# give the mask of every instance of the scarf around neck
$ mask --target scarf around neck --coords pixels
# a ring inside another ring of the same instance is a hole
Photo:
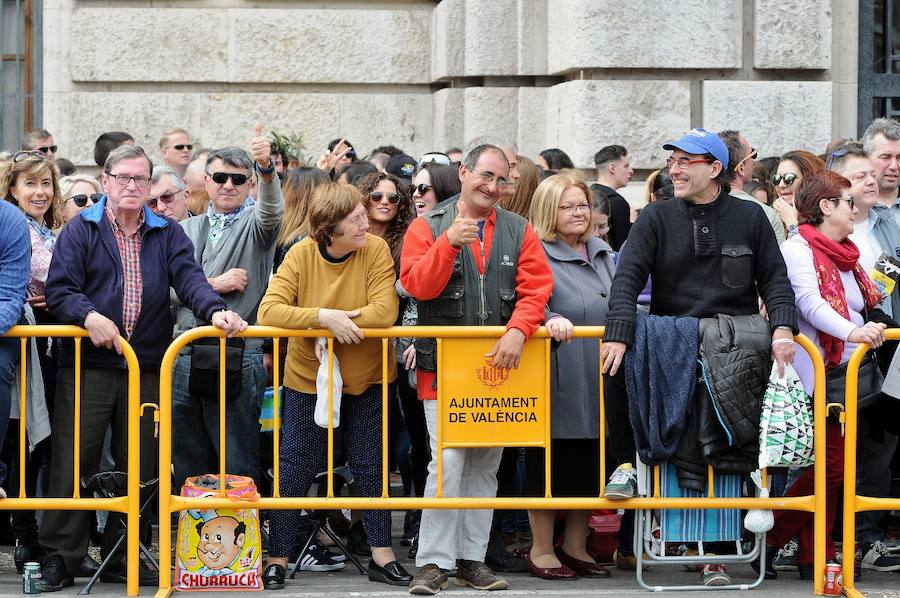
[[[25,216],[31,229],[37,233],[46,249],[52,252],[55,246],[56,238],[52,230],[43,223],[38,223],[35,219],[28,215]]]
[[[852,271],[862,294],[866,310],[873,309],[881,300],[880,294],[859,263],[859,249],[848,237],[839,243],[827,237],[810,224],[801,224],[798,232],[807,242],[813,254],[814,265],[821,295],[835,311],[850,321],[849,309],[840,272]],[[845,345],[844,341],[819,330],[818,338],[824,352],[826,369],[834,369],[840,365]]]
[[[221,238],[227,229],[231,227],[239,218],[255,204],[255,200],[249,195],[244,203],[238,208],[229,213],[218,213],[214,212],[212,202],[209,202],[206,216],[209,224],[209,238],[214,242],[218,242]]]

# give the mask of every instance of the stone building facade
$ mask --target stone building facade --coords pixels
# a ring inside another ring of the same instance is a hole
[[[54,134],[62,154],[81,166],[90,166],[94,139],[105,130],[127,130],[155,156],[159,133],[172,126],[185,127],[203,146],[247,145],[257,119],[269,130],[303,133],[307,153],[317,155],[330,139],[346,135],[362,156],[379,144],[392,143],[414,154],[460,146],[477,135],[491,134],[515,140],[521,153],[532,157],[546,147],[562,147],[580,167],[591,167],[593,153],[606,143],[626,144],[638,169],[656,168],[664,157],[659,144],[694,126],[741,129],[764,157],[802,146],[820,153],[832,137],[856,135],[857,3],[841,0],[375,0],[43,0],[43,125]]]

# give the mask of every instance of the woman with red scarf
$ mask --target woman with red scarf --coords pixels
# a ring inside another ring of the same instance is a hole
[[[879,303],[881,296],[859,263],[859,250],[849,238],[857,211],[850,193],[851,182],[835,172],[819,171],[804,177],[797,191],[795,201],[800,220],[799,233],[780,245],[795,295],[800,331],[816,343],[823,357],[827,372],[847,362],[858,343],[866,342],[876,348],[883,343],[885,325],[866,321],[865,314]],[[813,513],[798,511],[775,511],[775,528],[767,536],[766,579],[778,576],[771,564],[776,550],[794,536],[799,536],[798,568],[802,579],[812,579],[813,545]],[[828,420],[826,434],[826,490],[826,530],[833,527],[837,510],[837,497],[843,482],[843,441],[839,423]],[[797,351],[794,366],[807,393],[813,395],[814,370],[809,356],[803,351]],[[785,496],[800,496],[813,494],[813,468],[809,466],[789,489]],[[830,534],[827,539],[826,558],[832,560],[836,552]]]

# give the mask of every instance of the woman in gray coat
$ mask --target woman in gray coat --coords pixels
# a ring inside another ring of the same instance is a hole
[[[544,180],[537,188],[530,208],[530,222],[542,243],[554,276],[554,287],[545,312],[545,325],[557,344],[551,358],[551,474],[552,496],[599,496],[599,350],[597,338],[572,338],[573,326],[602,325],[606,318],[608,297],[614,273],[613,251],[607,243],[591,234],[591,195],[583,180],[569,174],[557,174]],[[565,511],[565,543],[554,551],[553,543],[554,511],[534,510],[529,512],[534,541],[527,562],[533,575],[546,579],[570,579],[579,575],[609,577],[609,571],[595,562],[585,550],[590,511]],[[544,496],[544,456],[541,448],[526,452],[526,494]]]

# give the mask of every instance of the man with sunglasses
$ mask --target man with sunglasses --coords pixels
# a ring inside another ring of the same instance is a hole
[[[178,222],[194,215],[187,210],[187,187],[183,178],[174,170],[166,166],[158,166],[153,171],[151,182],[150,197],[148,201],[148,207],[157,214],[168,217]]]
[[[191,152],[194,146],[191,142],[189,133],[185,130],[181,128],[173,128],[163,134],[159,142],[160,153],[164,164],[176,171],[179,175],[183,177],[187,167],[191,160]]]
[[[107,195],[68,222],[58,236],[45,290],[47,305],[59,322],[80,325],[87,329],[91,342],[81,342],[80,476],[89,476],[97,472],[106,429],[112,428],[112,452],[117,470],[127,471],[128,372],[122,354],[120,336],[127,340],[136,353],[141,373],[141,403],[158,403],[159,365],[170,342],[173,323],[169,286],[204,324],[212,324],[231,336],[247,326],[211,288],[193,256],[191,243],[180,227],[147,209],[152,163],[140,146],[122,146],[109,153],[101,177]],[[72,585],[88,546],[92,516],[88,511],[46,511],[38,539],[45,551],[40,588],[46,593]],[[73,466],[76,350],[73,341],[64,339],[60,349],[50,471],[50,496],[69,497],[76,482]],[[149,413],[141,419],[141,437],[146,442],[141,452],[140,476],[145,481],[157,477],[153,439],[153,419]],[[100,552],[108,555],[119,536],[121,514],[110,515]],[[124,562],[118,557],[102,575],[100,581],[125,583]],[[154,584],[155,575],[141,566],[141,584]],[[144,520],[145,530],[149,533],[149,519]]]
[[[525,341],[543,322],[544,310],[553,285],[553,277],[540,241],[529,224],[516,214],[494,208],[504,195],[510,166],[501,147],[483,144],[469,151],[459,171],[462,191],[411,223],[402,246],[400,283],[418,302],[418,325],[505,325],[506,331],[487,356],[496,368],[517,369]],[[435,594],[447,585],[447,570],[457,569],[456,584],[483,590],[503,590],[508,584],[484,563],[491,528],[492,510],[427,510],[422,514],[416,563],[420,568],[410,585],[410,594]],[[495,496],[502,448],[444,449],[443,490],[445,496]],[[424,338],[415,340],[418,396],[424,400],[425,417],[433,456],[437,450],[437,365],[435,361],[435,340]],[[435,496],[437,484],[437,460],[433,457],[428,469],[425,496]]]
[[[732,173],[731,190],[730,196],[752,202],[763,210],[772,228],[779,246],[785,239],[785,231],[783,223],[777,211],[770,207],[762,204],[743,190],[745,185],[752,180],[754,160],[757,155],[756,150],[752,148],[746,138],[741,135],[737,130],[720,131],[719,135],[729,152],[729,159],[728,170]]]
[[[273,265],[276,237],[285,205],[269,142],[262,134],[262,126],[257,123],[251,143],[253,159],[241,148],[227,147],[210,152],[206,165],[206,190],[210,199],[206,213],[187,219],[181,223],[194,245],[196,257],[213,287],[221,296],[228,307],[252,324],[256,322],[258,306],[266,290]],[[187,477],[218,470],[220,445],[218,415],[219,394],[213,388],[206,394],[197,387],[198,374],[194,354],[204,348],[186,347],[176,360],[173,379],[173,453],[176,482],[179,487]],[[266,385],[266,371],[263,364],[262,339],[240,339],[244,341],[228,349],[240,363],[241,375],[238,387],[232,389],[226,410],[226,468],[229,473],[251,477],[259,484],[259,407]],[[200,324],[191,312],[177,303],[175,336]],[[259,174],[258,198],[250,198],[251,178]]]
[[[45,155],[51,160],[55,159],[58,149],[51,134],[47,131],[43,129],[35,129],[28,132],[23,139],[22,144],[22,149],[38,151]]]

